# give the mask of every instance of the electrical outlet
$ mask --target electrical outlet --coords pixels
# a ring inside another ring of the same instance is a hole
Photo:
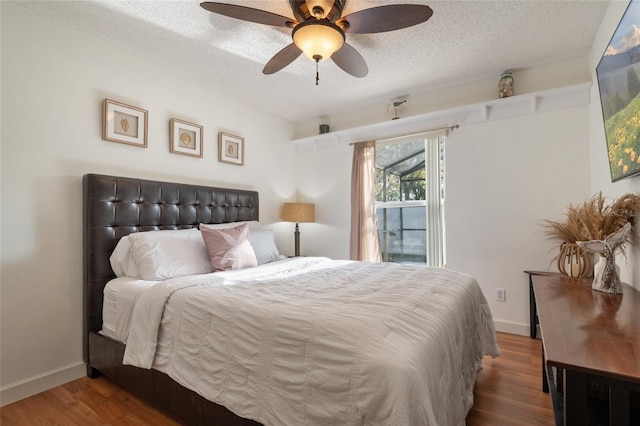
[[[499,302],[506,302],[506,290],[503,288],[497,288],[495,289],[496,293],[496,301]]]

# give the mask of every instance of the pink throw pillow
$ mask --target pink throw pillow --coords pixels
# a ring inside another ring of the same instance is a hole
[[[206,246],[213,271],[221,271],[251,267],[257,266],[257,259],[252,245],[249,239],[249,228],[247,224],[243,224],[234,228],[226,229],[210,229],[205,227],[201,227],[202,236]]]

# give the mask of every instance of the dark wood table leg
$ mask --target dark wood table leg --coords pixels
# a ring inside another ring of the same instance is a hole
[[[542,346],[542,389],[544,393],[549,393],[549,385],[547,369],[548,367],[546,363],[546,358],[544,349],[544,345],[540,345]]]
[[[609,401],[610,426],[611,425],[629,426],[631,421],[630,416],[630,390],[612,386],[610,386]]]
[[[529,274],[529,286],[530,318],[530,338],[535,339],[537,335],[537,311],[534,292],[533,287],[533,281],[532,276],[533,275]]]
[[[583,426],[587,424],[587,374],[571,370],[564,369],[564,426]]]

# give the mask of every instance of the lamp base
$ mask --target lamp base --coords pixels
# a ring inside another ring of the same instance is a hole
[[[294,248],[294,256],[298,257],[299,255],[300,257],[300,236],[299,227],[298,223],[296,223],[294,235],[294,239],[295,243]]]

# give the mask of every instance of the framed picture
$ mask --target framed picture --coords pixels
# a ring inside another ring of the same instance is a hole
[[[640,109],[640,41],[635,35],[640,23],[640,1],[632,0],[628,6],[596,68],[606,139],[608,159],[612,181],[634,176],[640,176],[640,124],[637,119]]]
[[[173,153],[203,158],[203,126],[172,118],[170,122],[170,152]]]
[[[109,99],[104,99],[104,105],[103,110],[104,114],[103,133],[103,139],[109,141],[122,143],[147,148],[147,131],[148,111]]]
[[[222,162],[239,165],[244,165],[244,138],[221,132],[219,132],[219,161]]]

